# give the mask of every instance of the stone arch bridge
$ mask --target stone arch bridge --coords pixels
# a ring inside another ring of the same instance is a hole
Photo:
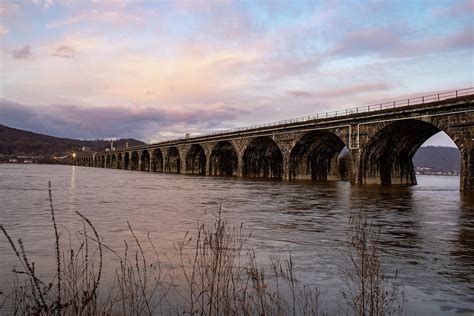
[[[435,95],[362,107],[228,131],[105,152],[89,153],[78,153],[74,163],[80,166],[159,172],[220,176],[274,178],[291,181],[296,180],[328,181],[346,179],[355,184],[416,184],[416,176],[412,160],[416,151],[429,138],[442,130],[450,137],[461,151],[461,190],[474,190],[474,87]],[[341,151],[348,154],[341,156]]]

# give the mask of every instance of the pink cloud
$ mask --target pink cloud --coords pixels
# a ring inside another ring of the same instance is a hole
[[[64,58],[72,58],[75,56],[75,52],[74,48],[71,47],[66,45],[62,45],[55,49],[55,51],[51,54],[54,56]]]
[[[283,78],[291,76],[299,76],[308,72],[313,71],[316,67],[320,65],[321,61],[321,56],[311,56],[304,58],[276,58],[263,60],[260,66],[260,72],[268,78],[274,80]]]
[[[13,14],[19,11],[20,7],[19,5],[14,3],[9,3],[4,2],[0,3],[0,16],[8,16]]]
[[[392,26],[392,27],[369,29],[351,32],[345,38],[326,53],[326,56],[342,55],[345,56],[354,56],[373,53],[384,56],[397,57],[413,56],[431,53],[440,53],[440,51],[462,49],[473,47],[473,29],[469,26],[455,33],[440,37],[435,37],[412,40],[404,37],[399,28]]]
[[[443,37],[435,38],[428,38],[423,41],[415,42],[408,43],[399,47],[392,52],[393,55],[402,56],[418,55],[428,53],[438,53],[441,51],[461,49],[472,49],[474,42],[474,31],[469,26],[461,30],[456,33],[448,35]]]
[[[103,24],[122,25],[130,23],[138,23],[142,21],[141,17],[127,13],[118,11],[107,11],[92,10],[80,12],[74,15],[51,22],[47,26],[51,28],[62,27],[81,23],[85,22]]]
[[[12,56],[16,59],[30,59],[32,56],[31,50],[29,45],[27,45],[23,47],[23,48],[15,50],[12,51]]]
[[[330,55],[353,55],[365,53],[382,53],[390,51],[401,45],[400,34],[396,33],[393,27],[388,28],[375,28],[356,31],[350,33],[332,49],[327,53]]]
[[[367,92],[390,90],[392,86],[388,84],[384,83],[373,83],[371,84],[365,84],[355,85],[347,87],[330,89],[326,89],[323,91],[309,91],[297,90],[287,91],[288,95],[293,97],[314,98],[318,97],[329,98],[334,97],[347,96]]]
[[[474,0],[466,0],[462,2],[460,2],[460,1],[450,6],[442,8],[437,8],[433,10],[433,14],[437,17],[443,17],[441,16],[450,17],[455,17],[465,15],[472,15],[474,12]]]

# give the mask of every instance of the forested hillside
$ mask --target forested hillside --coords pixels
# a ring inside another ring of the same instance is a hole
[[[110,147],[110,141],[104,140],[80,140],[64,138],[60,138],[31,132],[8,127],[0,124],[0,155],[7,156],[41,156],[45,158],[49,158],[53,156],[60,156],[69,154],[74,150],[79,150],[85,147],[91,150],[96,151],[104,150],[105,148]],[[134,139],[121,139],[114,142],[114,147],[121,148],[127,143],[131,146],[139,145],[144,143]]]
[[[460,152],[458,148],[448,147],[442,147],[428,146],[426,147],[422,147],[418,150],[413,159],[414,166],[418,172],[425,173],[460,173],[460,163],[461,157]]]

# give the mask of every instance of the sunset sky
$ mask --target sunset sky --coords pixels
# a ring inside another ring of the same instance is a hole
[[[440,91],[473,87],[474,1],[265,1],[55,1],[18,1],[0,0],[0,124],[55,136],[88,139],[133,137],[149,143],[190,133],[195,134],[284,119]]]

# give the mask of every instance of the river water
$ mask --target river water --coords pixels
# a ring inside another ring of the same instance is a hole
[[[220,207],[225,220],[237,225],[243,221],[245,230],[253,232],[250,242],[261,258],[290,249],[295,263],[298,277],[310,285],[317,285],[321,291],[321,301],[329,314],[337,311],[343,300],[341,292],[345,285],[342,273],[345,264],[344,249],[350,216],[362,212],[381,228],[381,245],[384,267],[389,274],[397,270],[406,292],[408,314],[433,314],[474,313],[474,198],[471,194],[459,192],[459,177],[431,176],[418,176],[419,185],[410,187],[357,187],[345,182],[332,182],[323,184],[291,183],[243,179],[193,176],[54,165],[26,165],[4,164],[0,166],[0,223],[16,238],[22,238],[29,254],[41,269],[52,272],[52,247],[54,240],[51,228],[47,183],[52,182],[55,209],[61,231],[74,231],[79,223],[74,211],[79,210],[92,221],[106,242],[113,247],[121,247],[123,239],[129,238],[127,220],[140,238],[150,232],[156,247],[172,256],[174,247],[187,231],[195,231],[198,219],[216,215]],[[18,264],[4,236],[0,236],[0,289],[6,289],[13,265]]]

